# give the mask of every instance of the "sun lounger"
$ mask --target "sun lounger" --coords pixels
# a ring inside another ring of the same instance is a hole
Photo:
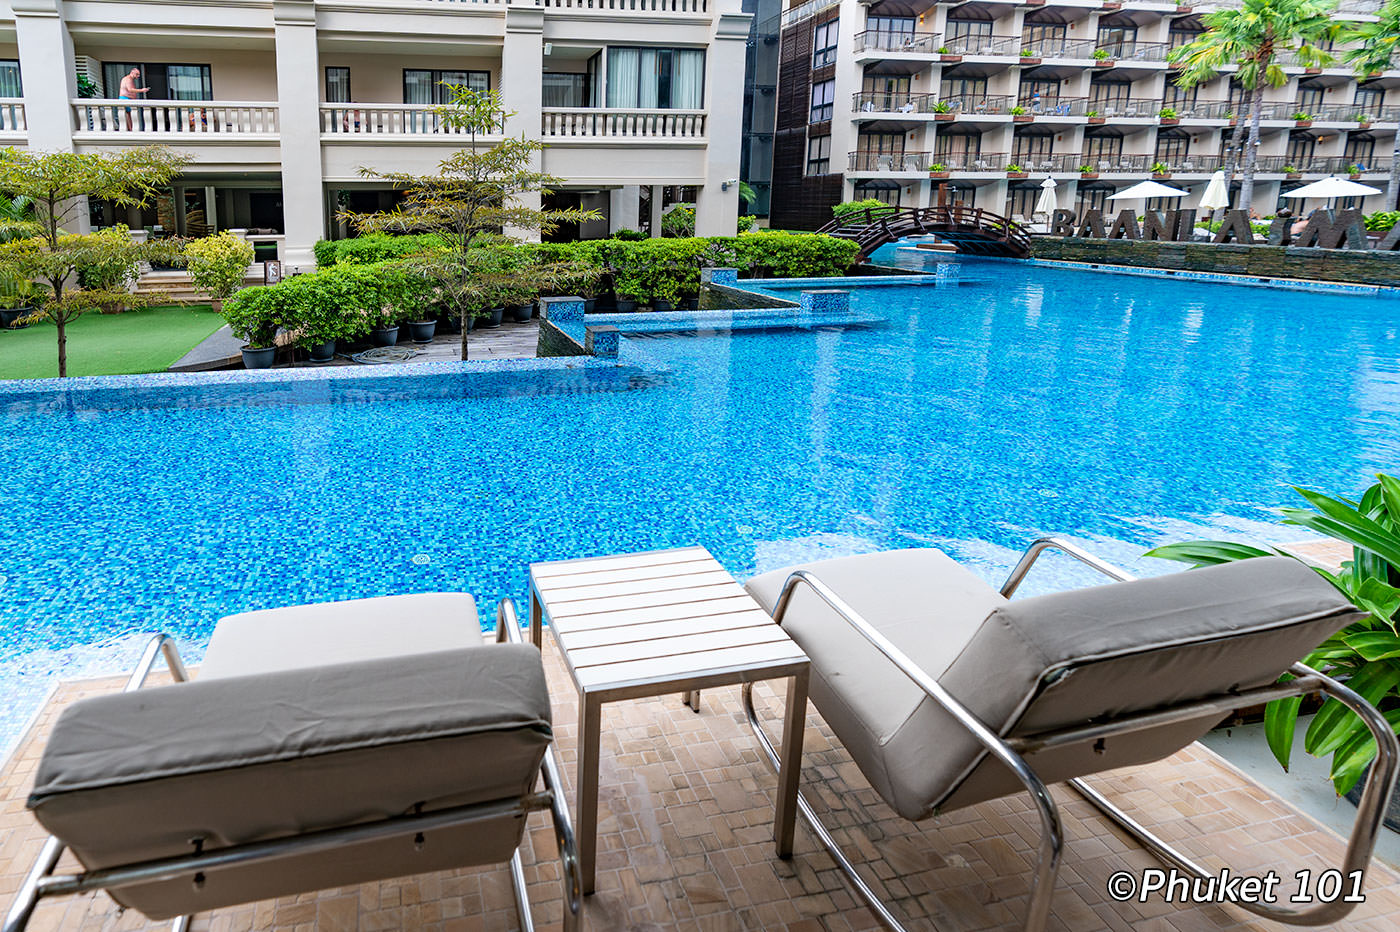
[[[1065,542],[1045,539],[1034,544],[998,591],[935,549],[904,550],[824,561],[760,575],[746,586],[812,659],[810,698],[882,799],[905,819],[918,820],[1017,792],[1028,791],[1040,814],[1042,836],[1025,929],[1043,929],[1050,909],[1062,838],[1058,811],[1046,785],[1066,781],[1167,864],[1203,877],[1212,876],[1115,807],[1078,777],[1167,757],[1198,738],[1234,709],[1288,695],[1320,693],[1337,699],[1361,716],[1378,740],[1379,756],[1366,785],[1342,871],[1362,870],[1369,860],[1396,773],[1397,741],[1385,719],[1354,692],[1294,661],[1362,614],[1334,588],[1302,563],[1284,558],[1262,558],[1139,581]],[[1009,601],[1038,555],[1049,547],[1062,550],[1120,582],[1103,586]],[[1238,904],[1269,919],[1310,924],[1332,923],[1355,904],[1338,901],[1300,909],[1262,904]],[[901,926],[845,857],[804,800],[798,807],[874,911],[894,929]],[[748,690],[744,691],[749,720],[773,760]]]
[[[160,635],[152,641],[126,692],[76,701],[59,716],[40,762],[28,807],[52,835],[6,919],[5,932],[23,929],[39,897],[104,890],[118,903],[185,929],[191,914],[241,903],[431,871],[509,862],[523,929],[532,929],[518,849],[530,811],[550,809],[562,853],[566,928],[576,924],[579,888],[573,836],[552,741],[550,704],[539,650],[522,642],[512,604],[501,603],[495,647],[483,645],[474,601],[466,594],[430,594],[294,607],[233,616],[220,622],[197,681],[139,690],[163,647],[176,680],[186,679],[172,642]],[[58,856],[67,848],[78,858],[82,874],[53,876]]]

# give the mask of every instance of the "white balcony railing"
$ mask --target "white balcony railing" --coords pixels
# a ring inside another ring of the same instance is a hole
[[[0,98],[0,133],[21,133],[26,131],[27,127],[23,100],[19,98]]]
[[[278,104],[271,102],[178,101],[146,101],[99,99],[72,100],[77,133],[150,136],[179,134],[210,135],[276,136],[278,132]]]
[[[471,131],[447,125],[436,106],[414,104],[340,103],[320,105],[321,133],[328,136],[437,136],[470,137]],[[478,136],[487,137],[493,134],[478,132]],[[501,134],[499,128],[494,135]]]
[[[704,140],[706,133],[706,113],[696,110],[550,109],[542,111],[541,137],[546,140],[577,139],[621,140]]]
[[[708,0],[536,0],[536,5],[547,9],[592,10],[606,13],[625,12],[651,13],[656,12],[683,13],[706,13],[708,8]]]

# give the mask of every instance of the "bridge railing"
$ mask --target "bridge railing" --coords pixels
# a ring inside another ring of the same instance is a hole
[[[1007,254],[1025,257],[1030,254],[1030,232],[1021,224],[1011,219],[984,209],[956,203],[951,205],[922,208],[872,208],[853,215],[847,214],[827,224],[818,231],[854,241],[859,245],[863,256],[868,256],[882,245],[911,235],[926,234],[941,234],[956,242],[960,238],[995,244]]]

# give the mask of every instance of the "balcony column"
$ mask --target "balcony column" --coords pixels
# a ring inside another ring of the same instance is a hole
[[[609,190],[609,233],[614,234],[622,229],[640,230],[640,187],[633,184]]]
[[[274,0],[274,12],[280,132],[280,150],[285,247],[283,258],[288,266],[315,268],[314,243],[327,233],[320,136],[319,89],[321,82],[318,51],[315,7],[313,0]]]
[[[541,126],[544,12],[535,6],[534,0],[512,0],[506,12],[506,25],[502,52],[501,97],[506,111],[515,113],[506,121],[506,135],[536,140],[540,138]],[[538,242],[541,234],[537,229],[506,228],[504,234],[525,241]],[[542,206],[539,193],[528,193],[515,197],[518,205],[531,209],[538,209]],[[536,154],[532,168],[539,170],[542,164],[540,153]]]
[[[25,115],[29,149],[43,151],[74,152],[72,99],[77,97],[75,56],[73,43],[66,25],[62,0],[12,0],[25,104]],[[64,221],[65,228],[78,233],[91,231],[85,197]]]
[[[733,236],[737,227],[739,203],[738,185],[742,140],[742,122],[737,116],[743,112],[743,80],[751,15],[738,12],[738,2],[728,2],[725,11],[716,14],[706,63],[707,85],[705,95],[707,147],[705,180],[698,193],[696,207],[696,236]]]

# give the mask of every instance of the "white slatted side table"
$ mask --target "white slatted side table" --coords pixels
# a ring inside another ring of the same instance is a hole
[[[806,655],[704,547],[693,547],[625,555],[531,564],[531,638],[540,647],[543,623],[547,621],[580,695],[577,774],[578,846],[584,893],[594,891],[601,707],[606,702],[679,693],[689,696],[704,688],[788,677],[774,832],[778,857],[791,857],[810,666]]]

